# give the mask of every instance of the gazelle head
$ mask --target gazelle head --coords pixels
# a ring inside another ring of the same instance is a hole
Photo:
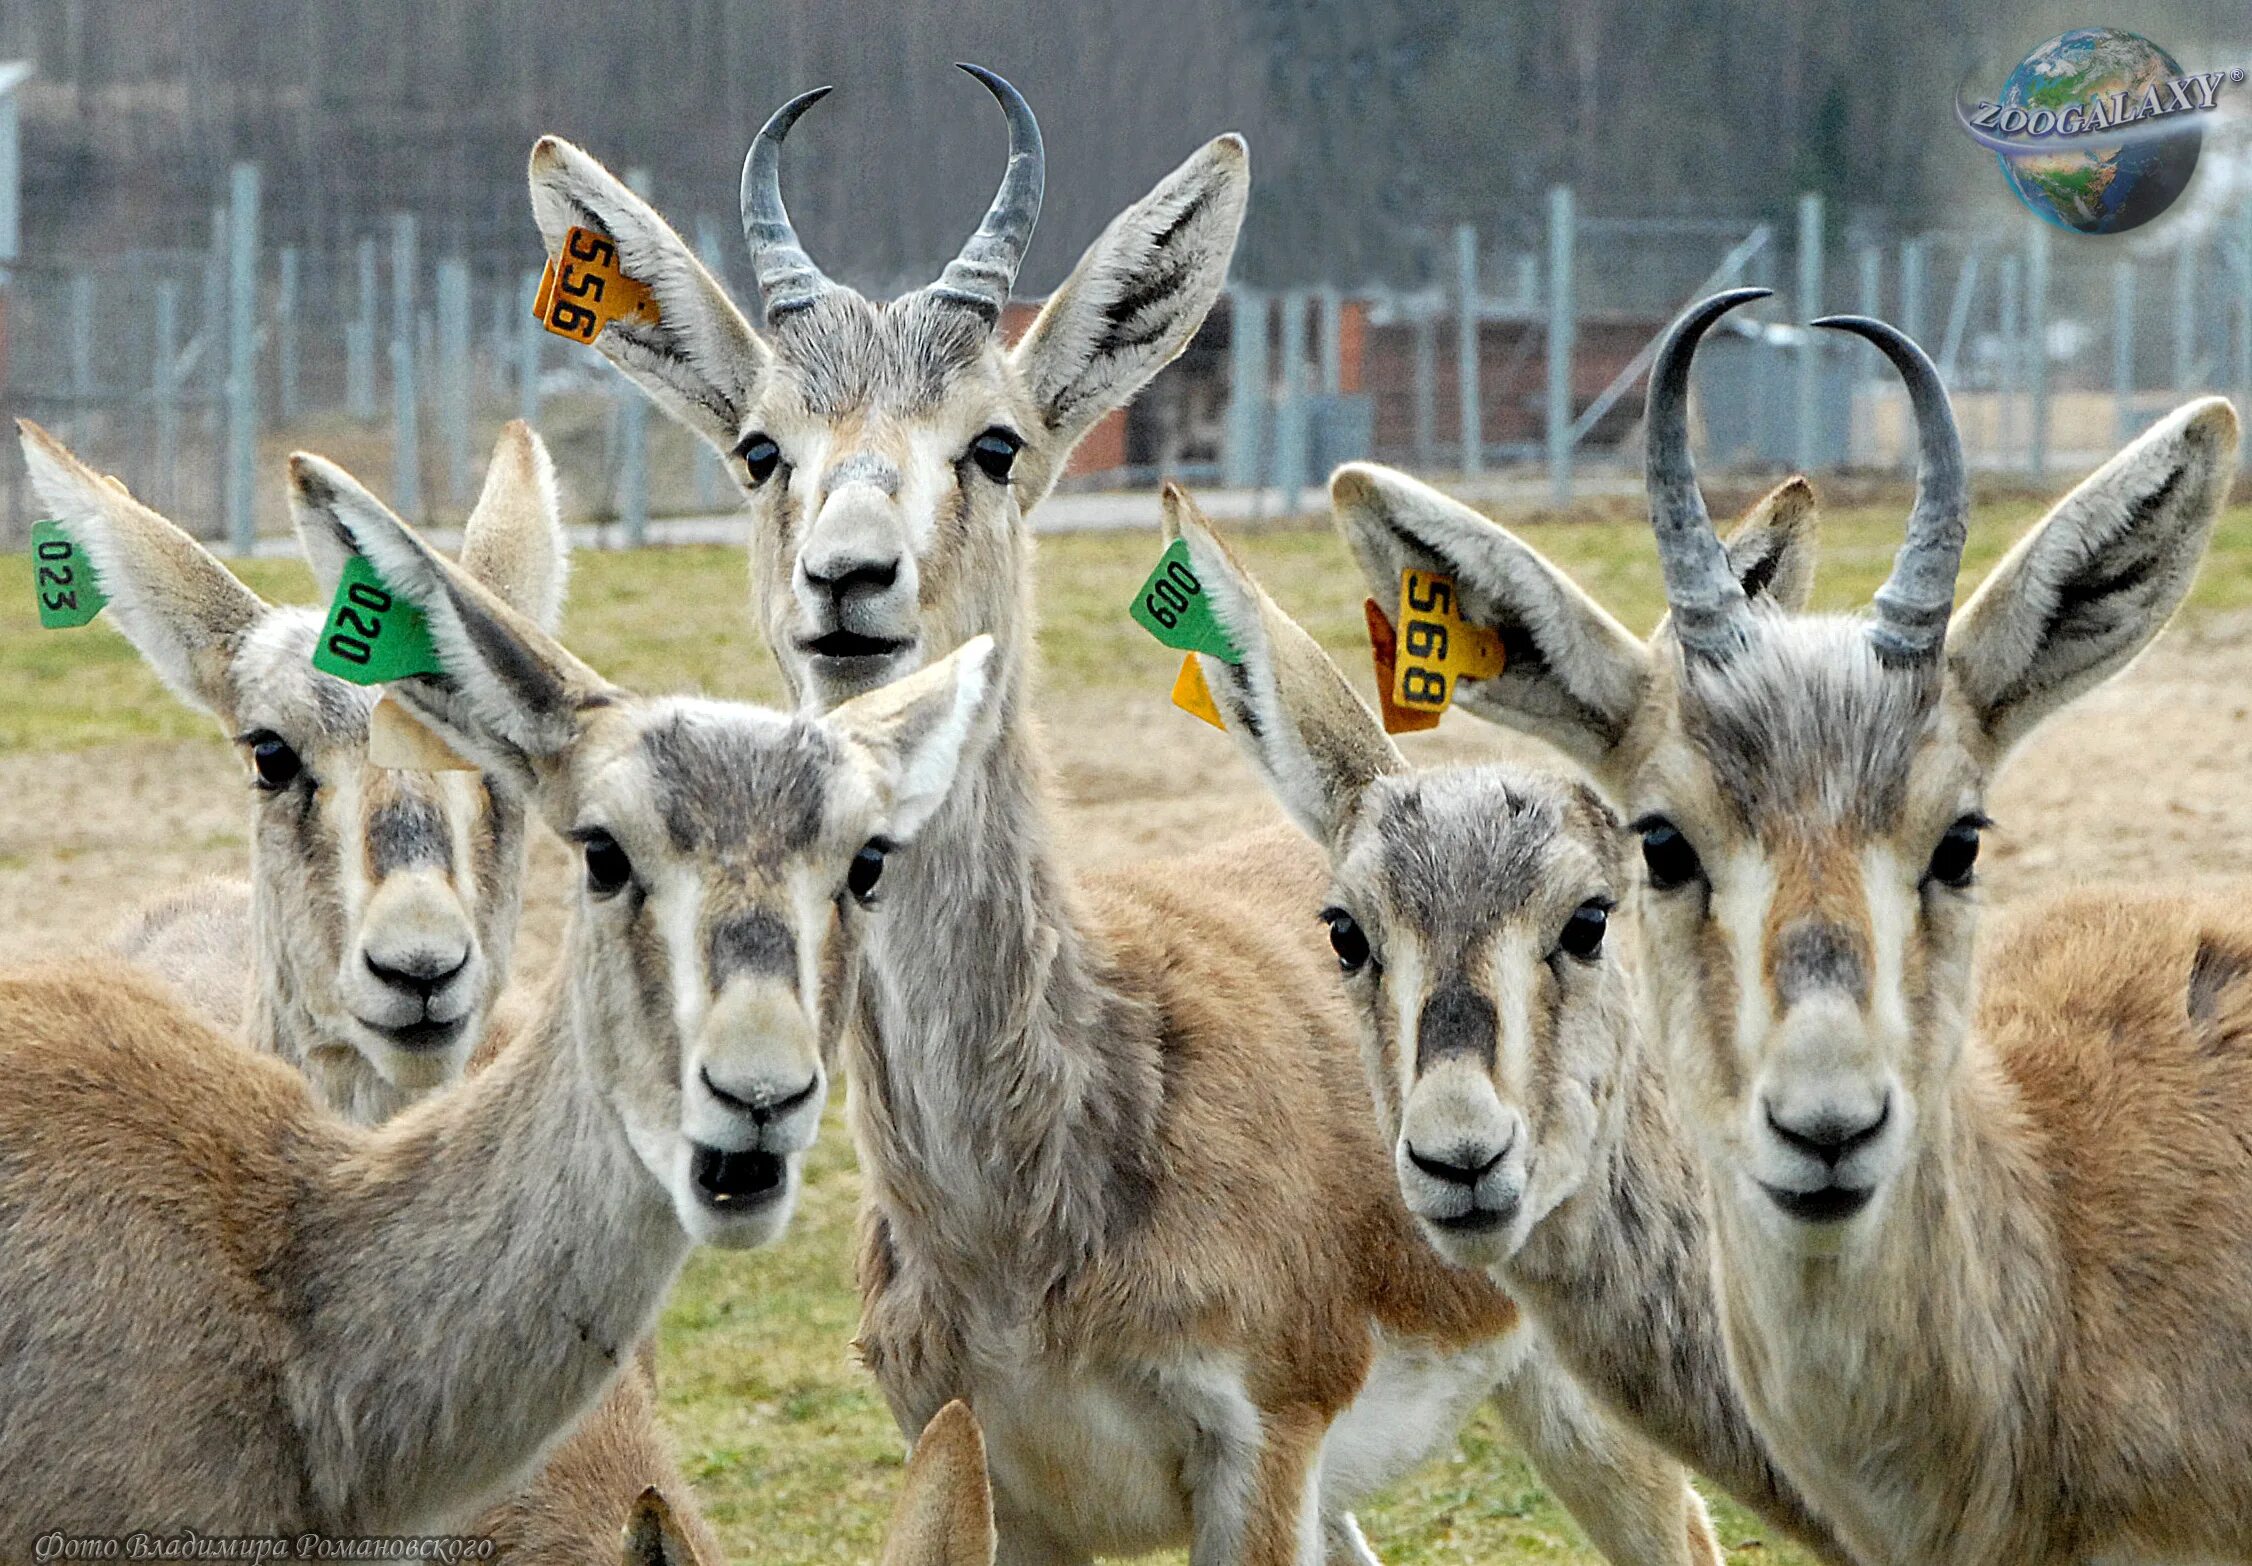
[[[23,424],[23,445],[38,494],[94,564],[117,625],[176,694],[213,715],[243,755],[254,802],[251,873],[260,929],[261,1008],[284,1045],[337,1098],[363,1106],[373,1096],[353,1086],[370,1073],[394,1093],[418,1093],[460,1074],[505,980],[521,906],[525,828],[521,803],[493,794],[476,772],[391,770],[369,762],[372,692],[315,670],[310,663],[324,611],[267,605],[188,535],[82,464],[42,429]],[[547,453],[526,425],[505,431],[466,531],[463,566],[534,622],[551,625],[559,614],[568,560]],[[331,540],[314,531],[300,535],[324,594],[332,592],[343,560]]]
[[[1790,1249],[1834,1254],[1874,1223],[1922,1146],[1938,1134],[1969,1011],[1977,855],[1988,787],[2003,758],[2045,716],[2125,665],[2161,628],[2185,595],[2232,475],[2238,420],[2226,401],[2206,398],[2170,415],[2078,487],[2017,545],[1958,614],[1952,607],[1968,506],[1961,447],[1944,391],[1923,352],[1888,326],[1856,317],[1820,322],[1872,340],[1906,378],[1919,434],[1919,488],[1896,565],[1868,615],[1804,614],[1744,590],[1705,514],[1686,448],[1686,380],[1696,340],[1720,315],[1758,293],[1744,289],[1697,305],[1670,330],[1652,370],[1647,423],[1649,496],[1672,614],[1645,645],[1533,551],[1487,519],[1380,467],[1348,466],[1332,482],[1338,520],[1372,584],[1390,594],[1406,565],[1454,575],[1467,614],[1502,633],[1511,662],[1499,678],[1460,686],[1463,706],[1551,739],[1588,765],[1642,837],[1642,908],[1651,995],[1725,1204]]]
[[[786,103],[758,134],[743,169],[742,219],[764,305],[764,331],[755,331],[671,228],[646,204],[577,147],[550,137],[535,146],[529,168],[533,207],[552,256],[574,225],[597,228],[614,239],[623,270],[653,291],[659,320],[609,324],[596,344],[670,413],[723,452],[751,507],[754,590],[761,624],[795,694],[826,705],[909,671],[980,633],[994,634],[1013,667],[1028,629],[1030,538],[1023,518],[1050,488],[1077,440],[1184,348],[1220,291],[1248,192],[1246,149],[1233,135],[1210,142],[1110,224],[1015,346],[996,330],[1040,208],[1045,156],[1031,109],[1007,81],[966,66],[1001,101],[1010,131],[1007,170],[984,222],[934,284],[883,305],[826,279],[801,248],[779,194],[783,137],[826,88]]]
[[[292,459],[293,499],[303,527],[322,529],[369,560],[388,589],[423,610],[446,674],[405,679],[386,687],[415,716],[496,778],[496,791],[528,796],[554,830],[579,847],[584,869],[562,970],[583,1063],[619,1115],[629,1141],[695,1241],[734,1245],[765,1243],[786,1225],[825,1101],[825,1054],[851,1005],[854,953],[868,909],[880,903],[885,854],[909,840],[943,799],[985,695],[990,640],[978,639],[916,674],[815,718],[696,698],[638,696],[608,682],[464,570],[444,560],[339,468],[303,454]]]
[[[1632,1020],[1628,981],[1614,953],[1610,917],[1634,880],[1623,825],[1586,785],[1514,767],[1482,764],[1413,772],[1326,654],[1261,588],[1177,489],[1167,491],[1167,525],[1187,539],[1194,571],[1243,662],[1202,661],[1226,727],[1293,819],[1329,852],[1333,883],[1324,917],[1348,988],[1362,1011],[1367,1064],[1406,1203],[1438,1250],[1462,1266],[1506,1263],[1540,1219],[1580,1188],[1605,1135]],[[1729,544],[1731,562],[1754,594],[1801,600],[1811,582],[1812,510],[1802,483],[1771,494]]]

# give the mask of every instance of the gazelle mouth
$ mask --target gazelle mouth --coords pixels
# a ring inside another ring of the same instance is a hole
[[[1425,1220],[1434,1227],[1452,1233],[1473,1235],[1493,1232],[1504,1226],[1513,1214],[1514,1208],[1474,1206],[1459,1214],[1429,1217]]]
[[[690,1172],[697,1191],[707,1206],[720,1213],[740,1213],[754,1210],[781,1196],[787,1185],[787,1164],[782,1156],[758,1150],[730,1152],[698,1143],[694,1145]]]
[[[448,1046],[460,1036],[465,1019],[459,1018],[448,1021],[425,1020],[394,1026],[363,1023],[397,1048],[411,1052],[433,1051]]]
[[[1822,1224],[1841,1222],[1856,1215],[1868,1202],[1873,1194],[1873,1188],[1857,1188],[1833,1184],[1808,1191],[1792,1191],[1763,1183],[1759,1186],[1784,1214],[1801,1222]]]
[[[889,657],[911,646],[911,639],[873,636],[840,629],[801,643],[805,650],[819,657],[843,660],[872,659]]]

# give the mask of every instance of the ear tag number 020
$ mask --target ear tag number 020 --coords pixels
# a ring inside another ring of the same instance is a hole
[[[1455,583],[1450,577],[1411,569],[1402,571],[1395,668],[1391,699],[1400,709],[1437,715],[1451,704],[1459,679],[1487,679],[1501,674],[1505,661],[1500,637],[1493,631],[1467,623],[1461,617]]]
[[[36,521],[30,534],[34,592],[42,628],[76,628],[91,623],[108,601],[92,566],[59,521]]]
[[[612,321],[628,318],[654,323],[659,317],[658,307],[649,288],[621,271],[614,242],[599,230],[574,226],[565,237],[562,254],[547,261],[535,300],[534,315],[548,331],[590,345]]]
[[[1171,694],[1175,705],[1215,727],[1224,727],[1196,656],[1206,654],[1232,665],[1242,663],[1241,654],[1215,616],[1190,559],[1186,540],[1175,539],[1137,592],[1130,613],[1160,644],[1183,651],[1185,655]]]
[[[396,599],[364,557],[354,556],[346,562],[311,661],[316,669],[353,684],[374,685],[413,676],[443,672],[426,621],[420,609]]]

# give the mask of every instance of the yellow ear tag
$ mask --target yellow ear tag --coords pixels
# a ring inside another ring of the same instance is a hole
[[[406,712],[388,692],[381,694],[371,713],[367,755],[370,765],[383,770],[416,771],[477,771],[476,766],[458,755],[440,737]]]
[[[1503,671],[1505,660],[1500,636],[1491,630],[1465,622],[1460,616],[1455,584],[1450,577],[1408,569],[1402,571],[1395,678],[1391,695],[1397,707],[1437,716],[1451,704],[1459,680],[1493,678]]]
[[[574,226],[566,235],[562,254],[547,261],[535,300],[535,316],[548,331],[590,345],[610,323],[623,318],[654,324],[660,313],[650,289],[621,271],[614,242],[598,230]]]
[[[1202,671],[1198,655],[1193,652],[1184,655],[1181,667],[1171,692],[1172,703],[1178,708],[1224,731],[1225,725]]]

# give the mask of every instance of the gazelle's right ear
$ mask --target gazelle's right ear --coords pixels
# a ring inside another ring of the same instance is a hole
[[[1730,536],[1725,545],[1729,566],[1751,600],[1765,599],[1792,613],[1804,610],[1810,598],[1815,578],[1818,514],[1813,488],[1803,476],[1792,476],[1764,497]]]
[[[506,424],[492,456],[482,490],[466,524],[460,560],[463,568],[519,614],[552,635],[560,623],[570,564],[569,544],[562,521],[554,468],[546,446],[530,425],[518,419]]]
[[[957,1398],[938,1412],[915,1441],[878,1566],[991,1566],[995,1556],[996,1537],[984,1444],[978,1424],[968,1405]]]
[[[1166,530],[1185,539],[1200,589],[1243,660],[1237,664],[1200,654],[1202,671],[1227,728],[1292,819],[1320,845],[1331,846],[1370,782],[1407,766],[1383,728],[1318,644],[1270,598],[1223,543],[1183,489],[1168,484],[1163,499]]]
[[[322,528],[368,560],[391,593],[422,610],[444,672],[394,681],[386,689],[458,752],[490,773],[512,778],[528,789],[539,783],[578,739],[587,711],[613,703],[621,693],[463,569],[443,558],[343,470],[316,456],[300,452],[291,458],[292,504],[302,533]]]
[[[720,1566],[705,1561],[690,1538],[681,1529],[663,1493],[651,1486],[643,1491],[630,1512],[623,1532],[621,1566]]]
[[[532,207],[550,259],[559,257],[573,226],[598,229],[615,243],[622,272],[650,289],[660,315],[655,324],[619,318],[602,331],[594,345],[640,385],[673,417],[729,454],[744,434],[744,420],[771,355],[740,311],[673,228],[651,206],[593,158],[569,142],[549,135],[535,144],[528,169]]]
[[[901,842],[909,841],[947,797],[992,688],[989,666],[995,646],[992,636],[981,634],[927,667],[840,704],[822,720],[858,754],[888,802],[883,831]]]
[[[1330,482],[1334,520],[1360,565],[1371,594],[1388,615],[1397,612],[1402,572],[1410,568],[1452,577],[1466,618],[1500,634],[1506,663],[1499,677],[1458,682],[1456,701],[1471,712],[1542,737],[1599,773],[1640,705],[1649,679],[1650,655],[1641,641],[1541,555],[1487,517],[1403,473],[1377,464],[1353,463],[1340,468]]]
[[[193,538],[87,467],[42,428],[28,420],[17,421],[33,486],[48,514],[61,523],[93,567],[115,623],[174,692],[233,728],[235,695],[228,671],[245,638],[269,607]]]

